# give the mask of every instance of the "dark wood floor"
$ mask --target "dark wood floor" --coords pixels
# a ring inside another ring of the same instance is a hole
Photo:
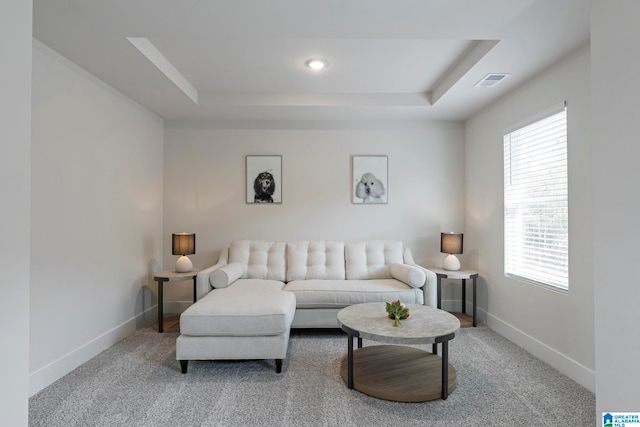
[[[451,314],[452,314],[458,318],[461,324],[461,328],[465,328],[472,327],[473,325],[473,318],[471,315],[458,312],[451,312]]]
[[[169,333],[173,332],[180,333],[179,322],[180,318],[179,314],[165,314],[164,318],[163,327],[163,332],[167,332]],[[153,327],[157,332],[158,328],[158,323],[157,321],[153,323]]]

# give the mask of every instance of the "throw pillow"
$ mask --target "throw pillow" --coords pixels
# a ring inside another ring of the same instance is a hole
[[[224,266],[213,271],[210,277],[210,284],[216,288],[223,288],[228,286],[234,282],[241,277],[242,277],[245,271],[245,266],[238,262],[233,262]]]
[[[412,287],[418,288],[424,285],[426,279],[426,275],[421,269],[405,264],[400,264],[396,263],[391,265],[390,270],[392,277],[403,282]]]

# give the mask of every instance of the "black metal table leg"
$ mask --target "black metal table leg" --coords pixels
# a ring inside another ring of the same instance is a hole
[[[197,302],[196,290],[197,286],[196,285],[197,282],[196,277],[198,276],[194,276],[193,279],[193,301],[194,303]]]
[[[441,287],[441,280],[443,276],[442,274],[436,274],[437,276],[437,308],[440,309],[441,309],[442,304],[441,301],[442,296]]]
[[[163,332],[163,285],[165,281],[168,281],[168,279],[157,279],[158,287],[158,332],[161,333]]]
[[[462,283],[462,311],[461,311],[464,315],[466,312],[466,279],[461,279]]]
[[[348,347],[347,366],[348,388],[353,389],[354,388],[353,379],[353,335],[349,333],[348,336]],[[358,337],[360,342],[361,338]]]
[[[477,319],[476,300],[476,286],[477,276],[474,276],[472,280],[473,292],[473,327],[476,327],[477,323]]]
[[[442,341],[442,400],[446,400],[448,396],[448,340]]]

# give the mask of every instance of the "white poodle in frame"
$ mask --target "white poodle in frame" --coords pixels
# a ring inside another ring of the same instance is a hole
[[[382,198],[385,194],[384,184],[372,173],[368,172],[363,174],[356,186],[355,193],[356,198],[362,199],[362,203],[384,203]]]

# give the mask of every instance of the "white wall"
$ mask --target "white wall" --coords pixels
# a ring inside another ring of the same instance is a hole
[[[283,124],[291,129],[226,130],[191,126],[169,126],[165,131],[165,193],[164,230],[165,248],[169,248],[171,232],[192,231],[197,235],[197,254],[191,257],[196,267],[205,267],[214,264],[220,250],[235,239],[295,240],[300,239],[350,240],[369,239],[402,239],[414,252],[416,261],[426,264],[440,262],[439,237],[442,230],[461,230],[464,222],[464,164],[463,131],[461,123],[449,122],[432,123],[428,122],[385,127],[374,124],[339,124],[343,129],[329,129],[327,124],[306,129],[292,129],[301,125],[295,123]],[[387,155],[389,159],[389,203],[385,205],[355,205],[351,203],[351,155]],[[245,155],[283,155],[283,203],[279,205],[245,204]],[[192,289],[188,282],[168,287],[167,301],[190,301]],[[171,268],[177,259],[165,250],[165,267]]]
[[[466,123],[466,230],[465,243],[471,252],[472,261],[479,270],[481,278],[479,303],[488,313],[488,325],[589,389],[595,391],[594,318],[592,231],[593,226],[591,196],[592,188],[589,134],[590,130],[590,86],[589,47],[585,46],[562,62],[475,116]],[[566,99],[568,107],[569,215],[569,293],[558,292],[509,278],[504,276],[503,179],[503,130]]]
[[[0,233],[3,243],[0,247],[0,269],[3,273],[0,283],[0,299],[3,303],[0,312],[0,323],[4,326],[0,346],[0,426],[17,426],[28,425],[28,390],[27,385],[29,342],[29,266],[30,166],[31,56],[32,1],[9,0],[0,2],[0,57],[2,61],[0,72],[0,127],[2,131],[0,163]]]
[[[151,306],[151,292],[145,286],[151,282],[149,274],[160,267],[162,248],[162,203],[163,121],[140,107],[38,42],[34,41],[33,61],[32,182],[30,341],[30,394],[35,393],[134,330],[143,311]]]
[[[592,110],[594,182],[593,202],[594,220],[594,256],[596,360],[597,375],[596,390],[596,408],[598,423],[602,422],[602,412],[640,412],[638,357],[640,353],[640,324],[637,319],[640,302],[640,282],[633,273],[638,261],[640,202],[638,195],[640,146],[637,127],[639,114],[638,99],[640,95],[640,52],[637,47],[640,36],[638,21],[640,14],[640,3],[632,0],[612,2],[594,1],[591,25],[592,47]]]

